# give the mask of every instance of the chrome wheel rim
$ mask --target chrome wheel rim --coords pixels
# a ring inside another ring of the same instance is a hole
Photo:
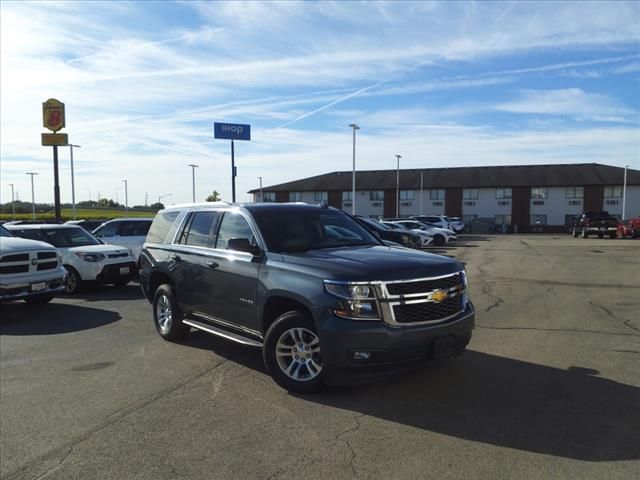
[[[77,278],[75,274],[71,271],[67,271],[68,276],[67,277],[67,281],[65,287],[66,292],[68,293],[72,293],[76,290],[77,286]]]
[[[299,327],[286,330],[279,338],[276,344],[276,359],[279,367],[284,374],[289,378],[298,382],[306,382],[315,379],[322,371],[322,366],[320,352],[320,339],[313,331]]]
[[[163,294],[158,299],[156,306],[156,313],[157,321],[160,331],[164,334],[168,333],[171,327],[172,321],[172,310],[170,301],[168,297]]]

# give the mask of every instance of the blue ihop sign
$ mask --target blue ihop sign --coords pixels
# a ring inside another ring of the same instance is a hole
[[[241,140],[250,140],[250,125],[240,124],[219,123],[215,122],[214,125],[214,138],[218,139]]]

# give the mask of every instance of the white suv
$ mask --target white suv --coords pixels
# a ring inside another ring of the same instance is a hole
[[[44,304],[52,300],[57,292],[64,291],[66,279],[66,272],[62,265],[59,253],[48,244],[42,242],[13,237],[4,227],[0,226],[0,301],[24,300],[28,303]]]
[[[138,259],[153,219],[151,218],[119,218],[104,223],[91,232],[104,243],[114,244],[128,248],[136,262]]]
[[[42,224],[37,225],[8,225],[7,229],[16,236],[45,242],[57,248],[62,257],[62,262],[68,273],[66,288],[66,293],[74,293],[83,282],[90,281],[104,284],[125,285],[134,277],[137,271],[136,264],[126,248],[119,246],[103,244],[87,231],[80,227],[72,225]]]

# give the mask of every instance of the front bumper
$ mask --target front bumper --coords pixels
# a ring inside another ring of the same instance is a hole
[[[137,271],[137,266],[135,262],[125,262],[114,264],[106,265],[96,277],[96,282],[108,284],[135,278]]]
[[[380,321],[352,321],[341,319],[332,315],[323,322],[321,331],[323,364],[325,368],[325,381],[332,385],[369,381],[384,377],[443,356],[454,356],[461,353],[469,342],[475,322],[475,311],[472,303],[468,302],[466,309],[455,317],[440,324],[433,324],[395,327]]]
[[[20,300],[34,296],[51,295],[64,291],[66,283],[66,275],[43,281],[18,283],[13,284],[9,283],[0,285],[0,301],[7,301]]]

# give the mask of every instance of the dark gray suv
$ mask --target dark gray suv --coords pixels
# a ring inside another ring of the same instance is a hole
[[[347,215],[333,208],[300,204],[257,204],[231,205],[220,202],[164,209],[158,213],[150,229],[140,257],[140,280],[146,298],[152,303],[156,330],[166,340],[178,340],[194,328],[243,344],[262,348],[265,365],[275,381],[288,390],[303,393],[315,392],[327,384],[343,384],[387,374],[421,362],[461,354],[469,342],[474,324],[474,308],[467,294],[467,281],[463,265],[450,258],[398,247],[389,247]]]

